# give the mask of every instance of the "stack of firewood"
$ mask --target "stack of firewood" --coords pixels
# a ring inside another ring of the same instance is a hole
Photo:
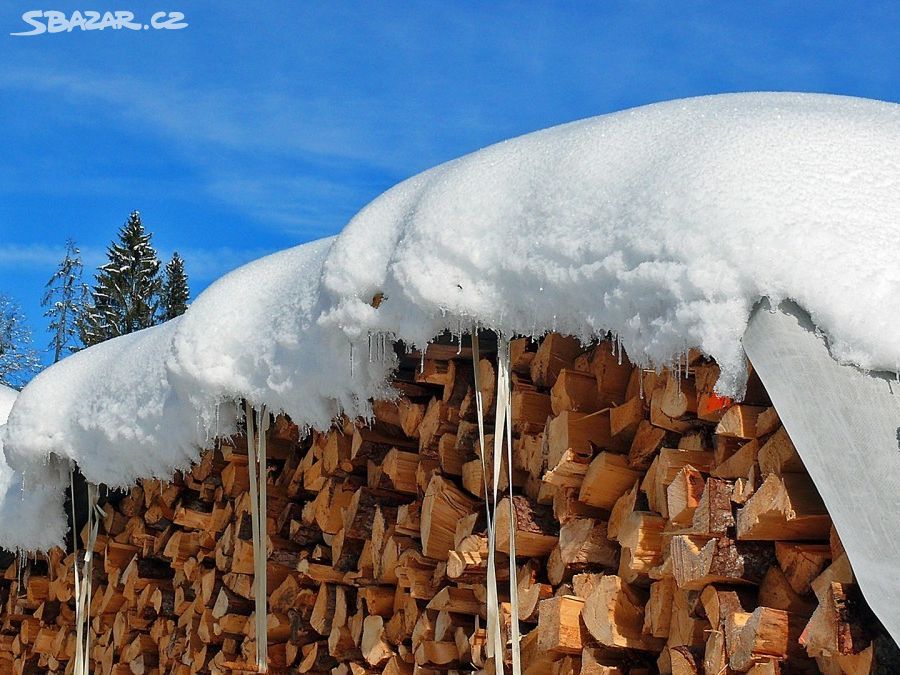
[[[585,348],[576,340],[552,333],[539,342],[512,341],[513,494],[503,469],[496,520],[501,626],[507,648],[511,622],[520,621],[523,665],[527,673],[611,675],[621,673],[870,673],[890,642],[865,604],[823,503],[758,379],[752,373],[745,401],[737,403],[714,394],[718,367],[691,352],[677,368],[659,373],[634,367],[612,341]],[[287,418],[277,417],[268,432],[268,649],[270,672],[428,674],[496,670],[486,636],[488,538],[484,502],[491,458],[480,456],[474,371],[478,367],[490,448],[498,364],[486,335],[479,364],[466,344],[435,343],[424,356],[401,349],[395,401],[375,403],[373,421],[344,420],[329,431],[303,436]],[[220,440],[189,473],[175,475],[171,482],[144,481],[118,502],[108,501],[95,550],[90,617],[92,673],[196,673],[255,671],[254,572],[246,443],[239,438]],[[71,673],[74,663],[74,554],[55,549],[46,557],[10,566],[0,586],[0,673]],[[509,603],[509,521],[515,522],[518,606]]]

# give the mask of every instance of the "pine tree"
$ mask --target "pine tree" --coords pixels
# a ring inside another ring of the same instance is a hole
[[[162,289],[162,298],[163,318],[167,321],[180,315],[186,311],[190,293],[188,285],[188,280],[184,266],[184,261],[176,251],[165,267],[165,276]]]
[[[82,281],[83,266],[80,251],[72,239],[67,239],[64,258],[56,271],[47,283],[45,294],[42,300],[42,306],[48,308],[44,315],[51,320],[48,329],[53,335],[49,348],[54,352],[54,363],[60,360],[66,351],[74,351],[77,347],[71,343],[77,332],[78,323],[87,297],[88,289]]]
[[[159,322],[161,283],[159,276],[160,261],[151,243],[152,236],[144,230],[139,211],[133,211],[118,234],[118,241],[111,244],[107,250],[108,262],[99,269],[91,295],[91,302],[85,309],[79,327],[80,338],[85,346],[90,346],[111,338],[149,327]]]
[[[37,353],[31,346],[31,332],[26,323],[24,317],[18,304],[8,296],[0,293],[0,383],[15,388],[20,388],[41,368]]]

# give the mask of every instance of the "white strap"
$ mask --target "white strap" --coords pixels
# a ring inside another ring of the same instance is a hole
[[[505,650],[500,629],[499,597],[496,569],[496,515],[499,497],[499,484],[502,470],[504,440],[506,444],[506,456],[511,514],[509,525],[509,591],[511,610],[511,650],[513,675],[521,675],[520,636],[518,622],[518,606],[516,552],[516,526],[514,505],[512,501],[513,486],[511,390],[509,343],[498,336],[496,409],[490,498],[488,494],[488,481],[485,446],[484,415],[479,368],[480,348],[476,324],[472,330],[472,345],[480,450],[485,488],[485,503],[487,514],[488,545],[487,614],[487,655],[494,658],[496,674],[503,675]]]
[[[94,551],[98,534],[100,521],[105,515],[98,505],[99,497],[99,489],[97,484],[87,483],[89,513],[92,514],[90,518],[90,529],[87,550],[85,556],[85,571],[83,585],[85,587],[84,594],[85,648],[86,670],[90,657],[90,646],[91,640],[90,629],[90,611],[92,595],[92,572]]]
[[[483,399],[479,372],[480,348],[477,324],[472,329],[472,352],[474,371],[476,406],[479,434],[479,455],[482,466],[488,539],[487,596],[487,637],[486,650],[487,656],[495,658],[495,669],[498,674],[503,675],[503,657],[504,651],[500,628],[500,617],[497,578],[496,573],[496,542],[493,512],[489,496],[490,492],[486,458]],[[496,507],[496,493],[494,499],[494,510]]]
[[[74,474],[75,470],[74,465],[70,470],[70,501],[72,521],[73,557],[74,587],[76,602],[76,650],[75,675],[81,675],[85,672],[84,667],[83,640],[83,621],[80,604],[81,600],[81,588],[78,564],[78,536],[76,523],[75,500],[75,485]]]
[[[267,672],[266,546],[265,537],[265,503],[260,500],[265,497],[265,466],[259,459],[264,460],[266,450],[265,441],[265,406],[261,407],[258,432],[255,423],[254,412],[250,402],[245,402],[245,415],[247,435],[248,462],[251,502],[251,519],[252,541],[254,558],[255,604],[256,659],[258,672]]]
[[[83,629],[84,621],[82,607],[82,594],[78,562],[78,536],[75,513],[75,497],[74,466],[70,471],[70,484],[73,538],[73,563],[76,609],[76,649],[74,675],[83,675],[87,672],[85,663]]]
[[[77,547],[75,558],[76,592],[76,654],[74,675],[89,675],[90,651],[90,611],[92,587],[92,571],[93,555],[98,533],[100,519],[104,516],[98,505],[99,497],[97,484],[87,483],[88,515],[87,513],[88,540],[84,556],[84,566],[82,580],[78,583],[77,560]],[[74,475],[70,480],[74,502]],[[73,530],[74,526],[74,504],[73,506]]]
[[[516,513],[512,499],[513,494],[512,442],[511,389],[509,351],[509,343],[498,334],[498,373],[493,462],[493,506],[495,518],[498,506],[499,485],[504,454],[503,447],[505,440],[507,448],[506,452],[510,506],[509,533],[509,590],[511,610],[511,650],[513,675],[521,675],[520,638],[518,624],[518,607],[516,557]],[[496,535],[491,552],[496,546]],[[497,671],[502,673],[502,665]]]
[[[268,672],[267,633],[267,475],[267,431],[269,427],[269,420],[265,404],[260,409],[257,423],[259,468],[258,472],[259,488],[258,521],[260,529],[259,536],[259,550],[254,559],[256,590],[255,594],[257,625],[257,659],[260,672]]]
[[[503,341],[498,337],[498,363],[495,425],[493,441],[492,466],[492,512],[495,516],[489,539],[489,557],[488,566],[489,572],[494,578],[494,583],[496,587],[496,519],[499,497],[499,485],[502,469],[502,449],[506,418],[506,394],[507,390],[504,386],[502,360],[499,349]],[[497,614],[498,629],[496,639],[498,643],[495,653],[495,664],[496,672],[503,675],[504,669],[505,646],[499,633],[499,606]]]
[[[516,558],[516,512],[513,501],[513,489],[512,426],[509,342],[500,340],[498,346],[498,416],[501,415],[501,403],[499,392],[503,390],[503,399],[502,414],[504,418],[507,454],[506,452],[510,506],[509,533],[509,590],[511,610],[511,654],[513,675],[521,675],[520,637],[518,619],[519,615]],[[500,463],[499,457],[495,457],[495,462]],[[502,431],[497,434],[502,437]]]

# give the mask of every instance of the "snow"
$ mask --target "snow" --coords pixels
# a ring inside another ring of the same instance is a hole
[[[752,308],[760,297],[792,298],[805,307],[830,340],[835,357],[871,369],[896,370],[900,359],[900,292],[900,239],[900,106],[855,98],[801,94],[738,94],[673,101],[568,124],[507,141],[440,166],[395,187],[366,207],[342,232],[326,262],[325,286],[335,294],[335,320],[348,325],[391,329],[420,341],[461,316],[512,333],[541,333],[550,328],[587,337],[610,330],[618,335],[630,357],[647,364],[667,364],[687,347],[699,347],[722,365],[721,392],[737,395],[743,386],[744,360],[739,341]],[[365,307],[373,292],[382,291],[390,298],[376,314]]]
[[[18,395],[17,391],[0,383],[0,424],[5,424],[9,414]]]
[[[67,526],[63,511],[64,473],[47,467],[25,481],[22,474],[11,469],[3,457],[2,431],[19,392],[0,384],[0,523],[14,523],[16,527],[0,526],[0,547],[12,550],[19,548],[29,551],[47,550],[61,541],[65,534]]]
[[[195,300],[175,333],[169,368],[195,408],[208,409],[225,400],[243,397],[258,405],[266,404],[270,410],[287,412],[297,423],[325,429],[342,410],[365,416],[369,413],[368,399],[374,395],[391,395],[386,380],[396,361],[391,351],[385,359],[369,357],[368,336],[353,335],[353,370],[350,366],[351,340],[339,327],[319,319],[331,309],[331,300],[320,295],[322,265],[335,239],[330,238],[280,252],[249,264],[223,277]]]
[[[338,236],[271,255],[226,275],[199,296],[181,319],[87,349],[48,369],[27,386],[14,406],[4,437],[9,465],[30,475],[46,468],[48,459],[77,462],[88,479],[123,486],[142,476],[163,476],[195,459],[207,438],[233,432],[236,398],[288,413],[298,424],[324,428],[336,414],[367,415],[370,397],[387,394],[387,379],[396,362],[385,335],[421,347],[442,330],[467,331],[476,323],[510,336],[555,330],[589,339],[612,331],[632,359],[648,366],[667,365],[693,346],[715,358],[722,368],[721,393],[740,396],[747,368],[740,340],[757,300],[792,298],[809,312],[837,358],[870,369],[897,370],[900,363],[900,265],[900,106],[862,99],[808,94],[738,94],[673,101],[576,122],[507,141],[442,165],[399,184],[364,208]],[[386,296],[378,309],[371,306],[377,292]]]
[[[180,322],[179,318],[159,326],[109,340],[66,358],[40,374],[20,394],[7,425],[5,454],[10,465],[27,473],[44,465],[49,455],[75,462],[89,480],[115,487],[129,486],[140,478],[170,478],[174,471],[188,467],[197,457],[197,449],[209,441],[207,430],[214,428],[215,410],[200,415],[182,400],[177,389],[170,384],[166,359],[171,350],[172,337]],[[228,433],[234,427],[225,423],[223,430]]]

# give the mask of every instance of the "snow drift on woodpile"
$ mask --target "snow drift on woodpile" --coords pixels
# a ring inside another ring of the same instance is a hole
[[[326,261],[324,284],[334,295],[334,323],[397,331],[420,342],[460,317],[503,330],[504,334],[558,332],[588,337],[610,330],[618,336],[632,360],[666,365],[688,347],[699,347],[722,367],[721,392],[740,394],[745,371],[740,339],[753,306],[761,297],[792,298],[806,309],[830,341],[834,356],[867,369],[897,370],[900,359],[900,265],[900,105],[861,99],[809,94],[736,94],[672,101],[572,123],[503,142],[435,168],[396,186],[363,209],[342,232]],[[388,297],[376,313],[368,305],[373,293],[381,291]]]
[[[46,550],[60,542],[65,534],[65,518],[63,514],[63,495],[65,476],[63,472],[46,467],[28,475],[27,482],[22,474],[11,469],[3,457],[2,431],[19,392],[0,384],[0,519],[5,524],[0,529],[0,547],[14,550],[19,547],[29,550]]]
[[[352,415],[368,415],[370,397],[391,396],[386,381],[395,363],[389,344],[377,343],[370,352],[368,335],[348,332],[320,318],[331,310],[331,299],[320,294],[321,267],[335,239],[328,238],[274,254],[244,266],[220,279],[194,301],[175,333],[169,366],[177,385],[196,407],[208,409],[237,397],[289,414],[296,423],[325,429],[342,410]]]
[[[576,122],[507,141],[437,167],[397,185],[361,211],[336,239],[311,243],[249,264],[207,289],[179,321],[91,348],[48,369],[25,389],[14,408],[5,434],[6,456],[15,469],[42,466],[49,455],[78,461],[88,479],[120,486],[142,476],[158,476],[197,457],[204,439],[233,429],[232,401],[240,396],[290,414],[297,424],[323,427],[336,413],[366,414],[370,397],[382,394],[395,361],[388,338],[422,346],[441,330],[467,331],[475,322],[508,336],[558,331],[588,339],[612,331],[636,363],[664,366],[696,346],[721,365],[720,393],[740,396],[747,370],[740,341],[752,308],[761,297],[796,299],[828,338],[835,358],[873,369],[896,370],[900,359],[900,266],[900,105],[860,99],[810,94],[738,94],[673,101]]]
[[[21,392],[8,422],[6,433],[9,444],[4,449],[10,465],[28,475],[40,469],[50,456],[76,463],[88,480],[114,487],[131,485],[139,478],[170,478],[175,470],[187,467],[197,458],[199,447],[209,441],[206,430],[214,425],[214,412],[193,409],[181,398],[178,390],[170,384],[166,361],[171,351],[172,336],[181,321],[176,319],[163,325],[112,339],[68,357],[40,374]],[[226,432],[234,429],[225,424]]]

